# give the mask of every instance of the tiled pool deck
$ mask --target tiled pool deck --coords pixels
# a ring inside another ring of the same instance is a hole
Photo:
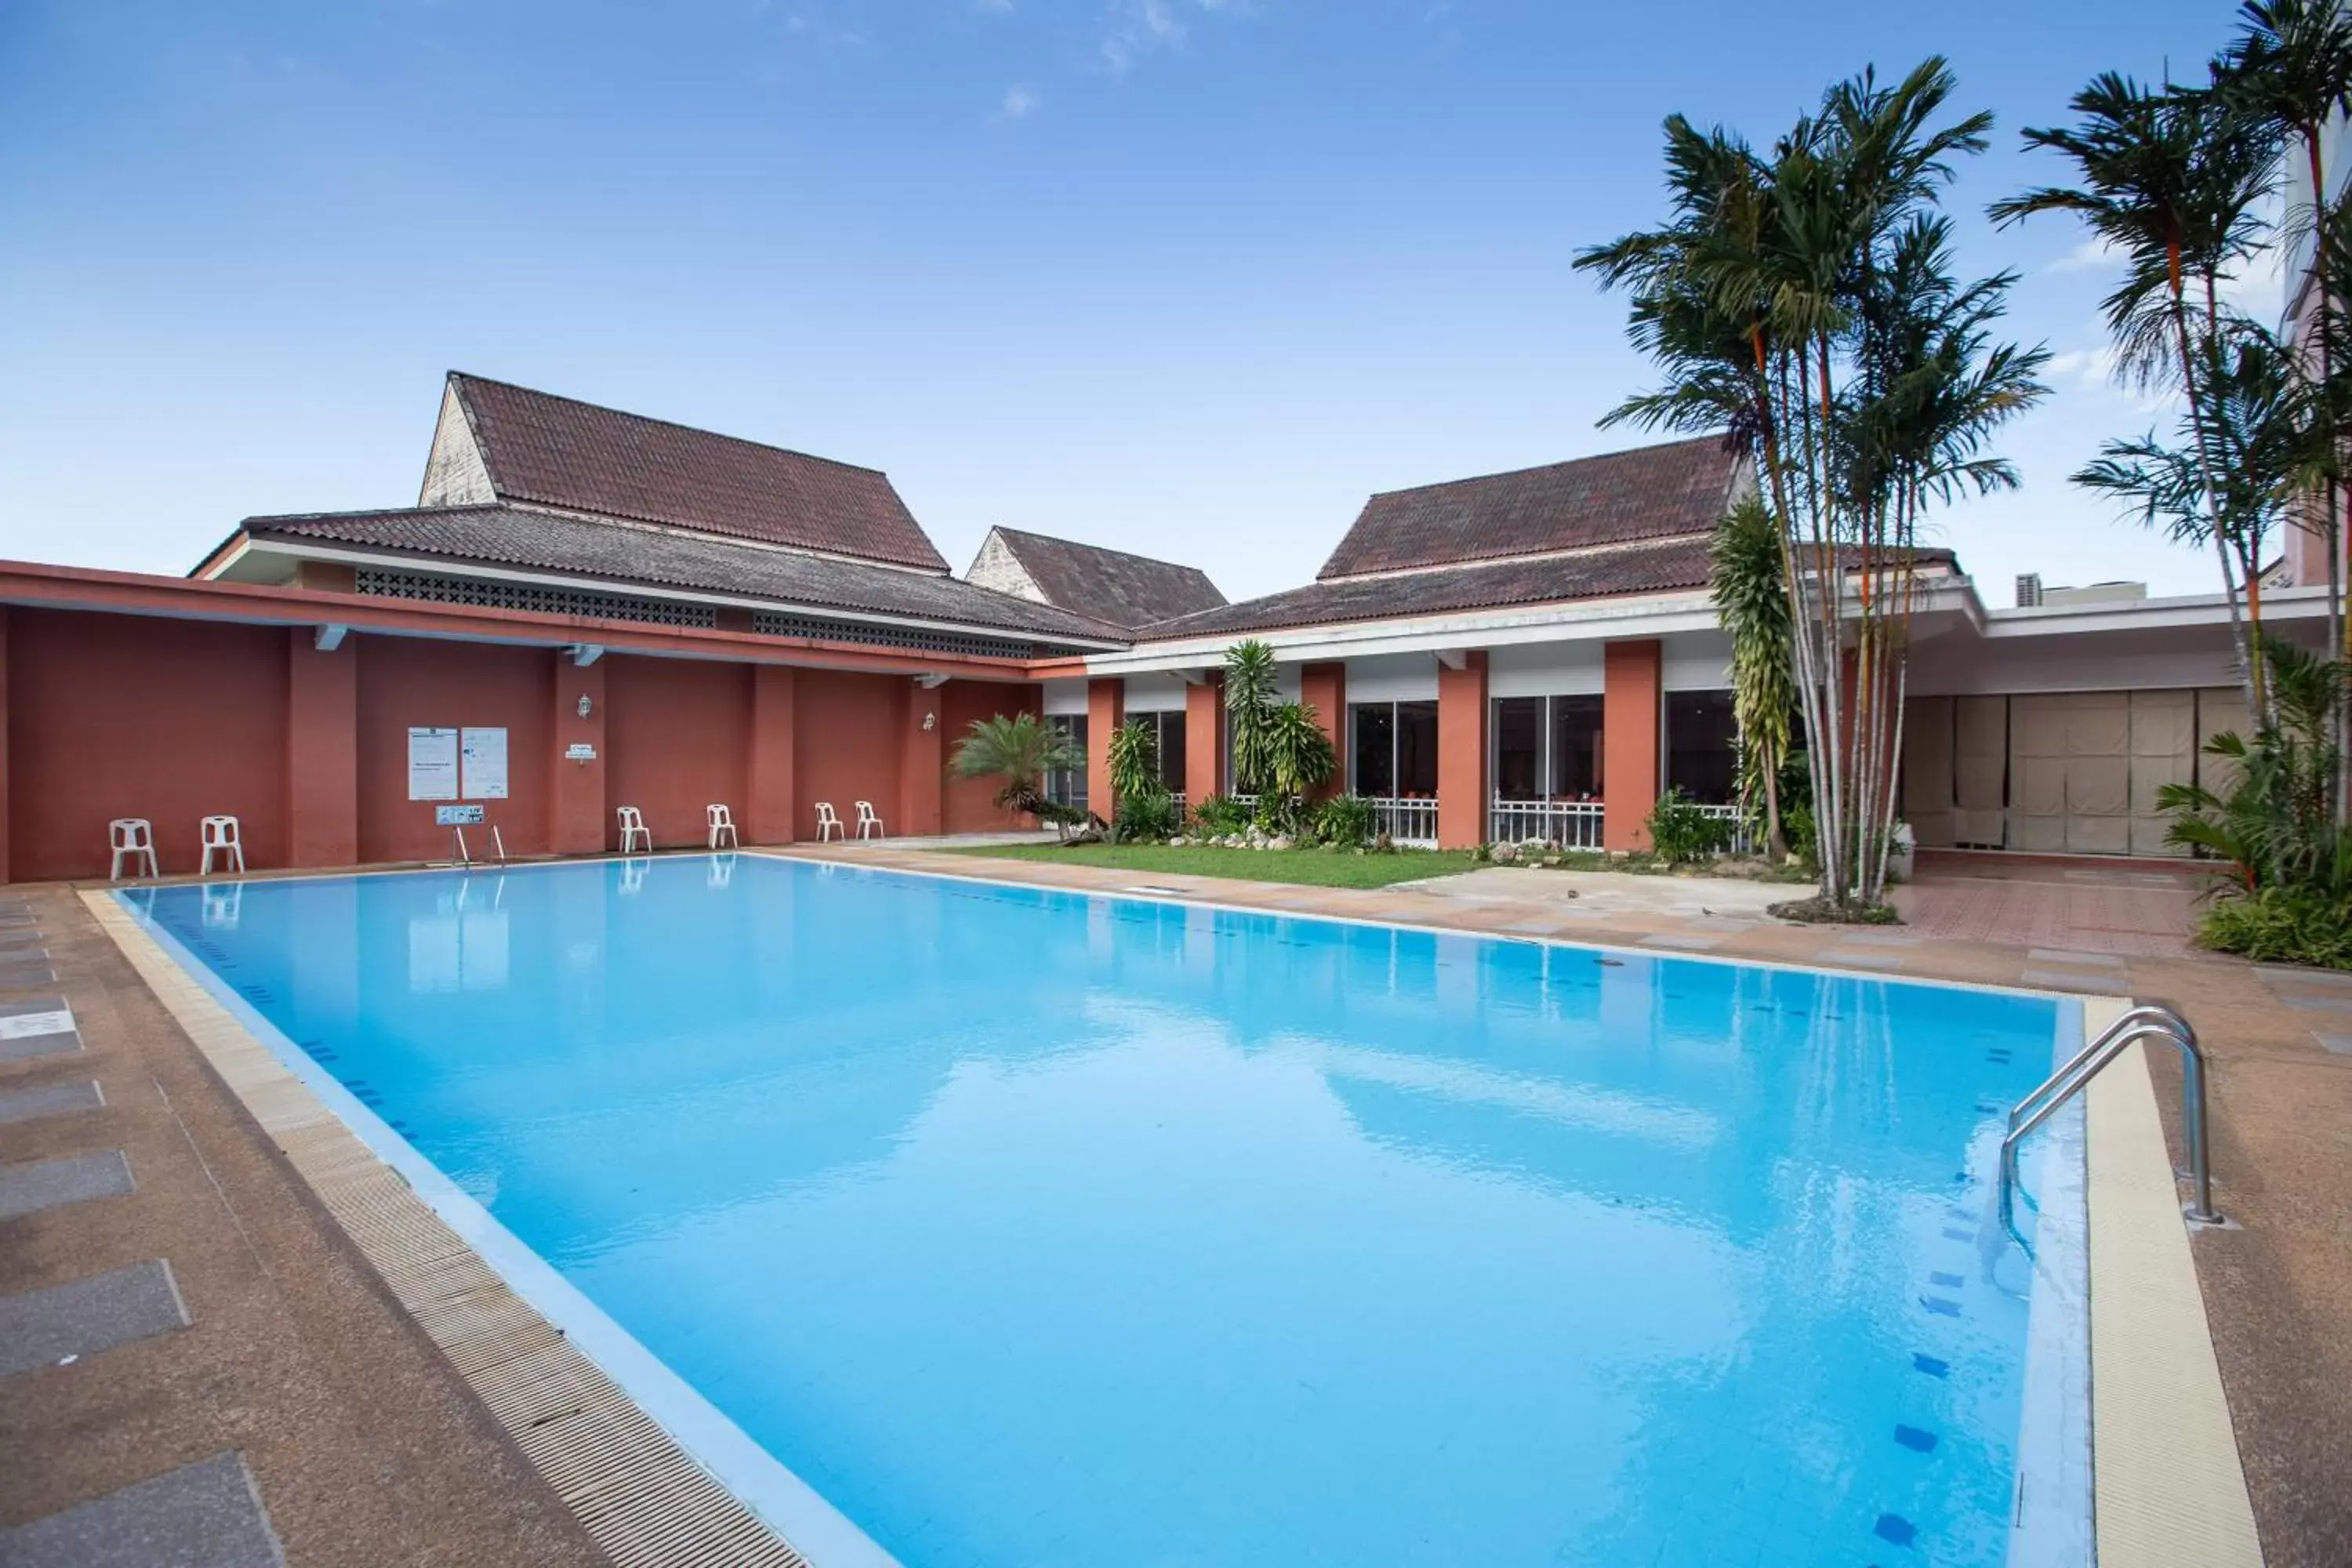
[[[0,1484],[0,1562],[32,1561],[47,1532],[94,1527],[85,1506],[112,1497],[116,1518],[139,1509],[226,1510],[232,1542],[279,1542],[289,1563],[584,1563],[607,1559],[577,1519],[595,1500],[559,1497],[359,1254],[303,1179],[70,889],[22,891],[23,917],[0,931],[0,1014],[68,1011],[77,1049],[29,1049],[37,1037],[0,1026],[0,1175],[54,1158],[110,1190],[0,1219],[0,1297],[15,1299],[121,1269],[132,1333],[114,1347],[0,1380],[0,1444],[19,1459]],[[1526,881],[1361,891],[1153,875],[1154,887],[1220,903],[1949,980],[2174,1000],[2196,1022],[2211,1058],[2218,1201],[2243,1226],[2177,1240],[2180,1268],[2194,1265],[2267,1559],[2273,1564],[2352,1563],[2352,979],[2267,970],[2210,955],[1935,939],[1915,930],[1825,931],[1771,924],[1701,901],[1685,910],[1563,900],[1533,871]],[[2139,1172],[2140,1254],[2162,1247],[2167,1213],[2155,1114],[2176,1139],[2178,1069],[2158,1061],[2152,1080],[2112,1074],[2093,1103],[2095,1167],[2105,1122],[2109,1155]],[[1131,872],[953,857],[890,846],[826,848],[828,858],[1115,892],[1147,879]],[[2109,1496],[2102,1475],[2102,1551],[2112,1563],[2184,1562],[2175,1510]],[[2158,1377],[2101,1387],[2099,1399],[2179,1397]],[[120,1152],[131,1190],[117,1177],[81,1158]],[[2179,1321],[2125,1326],[2158,1344]],[[2143,1528],[2112,1538],[2106,1526],[2128,1508]],[[168,1264],[169,1291],[157,1291],[149,1264]]]

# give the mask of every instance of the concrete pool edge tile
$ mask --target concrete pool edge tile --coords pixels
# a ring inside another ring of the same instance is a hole
[[[2155,1568],[2191,1561],[2210,1568],[2261,1568],[2263,1561],[2251,1501],[2143,1045],[2135,1044],[2092,1080],[2086,1095],[2091,1322],[2091,1390],[2096,1554],[2100,1568]],[[2084,999],[2085,1029],[2104,1028],[2128,1005],[2123,998]]]
[[[820,1568],[717,1479],[611,1376],[526,1300],[259,1038],[173,958],[109,890],[77,890],[92,918],[288,1161],[398,1302],[601,1548],[627,1568],[667,1568],[720,1563],[738,1568]]]

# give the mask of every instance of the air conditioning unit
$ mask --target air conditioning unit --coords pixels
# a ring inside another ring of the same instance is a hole
[[[2043,601],[2042,581],[2038,573],[2019,574],[2015,579],[2015,606],[2021,608],[2040,607]]]

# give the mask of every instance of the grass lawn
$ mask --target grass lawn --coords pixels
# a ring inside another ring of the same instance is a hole
[[[1402,850],[1385,855],[1342,853],[1321,849],[1255,850],[1207,846],[1119,845],[1098,843],[1065,847],[1048,844],[992,846],[955,849],[954,853],[991,858],[1094,866],[1137,872],[1187,874],[1329,887],[1370,888],[1470,869],[1474,861],[1468,851]]]

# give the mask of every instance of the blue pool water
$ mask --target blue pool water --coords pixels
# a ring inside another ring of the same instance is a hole
[[[740,858],[157,889],[132,905],[359,1103],[362,1135],[403,1140],[753,1441],[908,1568],[1341,1564],[2001,1563],[2011,1553],[2034,1263],[2000,1227],[1992,1182],[2001,1115],[2081,1031],[2075,1005],[2046,999]]]

